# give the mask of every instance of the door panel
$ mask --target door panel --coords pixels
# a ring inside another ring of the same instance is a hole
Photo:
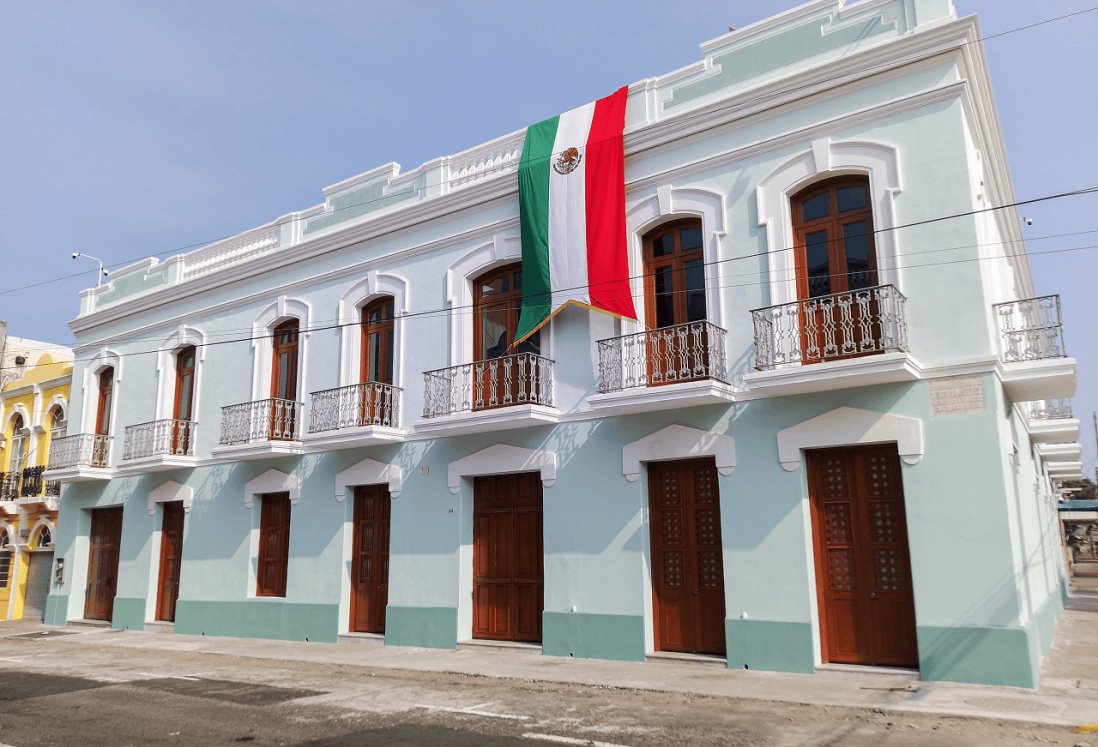
[[[538,473],[477,477],[474,483],[474,596],[473,637],[478,638],[540,642],[543,605],[543,552],[542,487]]]
[[[808,459],[823,656],[824,661],[868,665],[917,666],[918,660],[910,563],[900,468],[895,445],[809,451]]]
[[[390,521],[391,500],[387,488],[381,484],[355,487],[354,525],[352,571],[351,630],[357,632],[384,633],[388,592]]]
[[[652,535],[653,577],[657,650],[720,654],[725,654],[725,606],[723,572],[723,545],[721,536],[719,496],[715,463],[712,459],[653,463],[649,465],[650,522]]]
[[[163,504],[163,514],[156,619],[163,621],[174,621],[179,588],[184,519],[183,502],[168,502]]]
[[[116,593],[123,511],[121,507],[96,509],[92,511],[91,531],[89,541],[89,554],[88,575],[84,615],[86,619],[111,621],[113,613],[113,604]]]
[[[24,605],[22,619],[41,622],[44,618],[45,605],[49,593],[51,572],[54,556],[53,552],[37,551],[29,554],[29,562]]]

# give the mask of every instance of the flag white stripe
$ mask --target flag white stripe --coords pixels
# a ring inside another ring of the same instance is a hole
[[[559,289],[579,289],[565,293],[567,297],[589,304],[586,223],[585,158],[581,158],[579,166],[568,174],[561,174],[550,167],[548,239],[551,289],[554,293],[553,308],[562,300],[556,293]],[[570,147],[576,147],[584,157],[596,104],[592,103],[561,114],[551,157],[554,161],[560,153]]]

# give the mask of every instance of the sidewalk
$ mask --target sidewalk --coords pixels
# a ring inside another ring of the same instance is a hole
[[[810,675],[729,670],[717,664],[667,659],[638,663],[580,660],[542,656],[530,649],[463,645],[457,652],[384,646],[380,640],[333,644],[205,637],[89,628],[64,638],[68,642],[94,646],[186,652],[386,669],[398,669],[715,696],[953,716],[989,718],[999,721],[1023,721],[1075,727],[1085,723],[1098,723],[1098,566],[1080,569],[1052,649],[1044,665],[1041,689],[1034,691],[1013,688],[920,681],[913,674],[826,670]],[[32,630],[52,630],[40,625],[5,623],[2,629],[4,636]]]

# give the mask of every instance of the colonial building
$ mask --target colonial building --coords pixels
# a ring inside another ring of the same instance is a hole
[[[1057,299],[1033,288],[1016,211],[1014,198],[976,22],[955,16],[949,0],[820,0],[705,43],[695,65],[629,86],[624,142],[629,275],[639,323],[570,306],[533,337],[513,345],[523,274],[515,173],[525,138],[520,131],[405,172],[390,163],[325,189],[323,204],[183,255],[133,264],[82,295],[69,437],[52,452],[47,476],[64,482],[58,549],[65,568],[49,599],[49,623],[95,618],[121,628],[320,641],[373,636],[387,644],[452,649],[466,642],[503,640],[538,647],[544,655],[639,660],[669,652],[723,658],[731,668],[805,672],[836,664],[913,668],[924,678],[1034,686],[1061,609],[1063,575],[1052,480],[1079,473],[1078,422],[1056,403],[1075,392],[1075,362],[1065,352]]]
[[[0,620],[25,619],[43,620],[50,585],[60,485],[43,477],[52,442],[65,435],[73,356],[68,348],[37,341],[7,336],[5,323],[0,322],[0,448],[0,571]]]

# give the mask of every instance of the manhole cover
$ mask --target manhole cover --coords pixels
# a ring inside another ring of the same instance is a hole
[[[7,636],[7,638],[12,639],[34,640],[58,637],[75,634],[78,631],[60,630],[44,630]]]
[[[1047,704],[1029,699],[1018,699],[1006,697],[989,696],[967,699],[963,702],[969,705],[994,710],[1020,711],[1027,712],[1043,712],[1051,709]]]

